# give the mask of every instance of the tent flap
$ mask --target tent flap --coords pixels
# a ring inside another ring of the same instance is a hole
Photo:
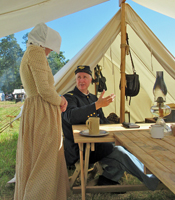
[[[175,18],[175,14],[174,10],[175,6],[175,1],[173,0],[145,0],[147,1],[143,0],[131,0],[143,6],[153,10],[162,14],[166,15],[170,17]]]
[[[26,1],[22,0],[1,0],[0,13],[0,27],[2,27],[0,33],[0,38],[32,27],[41,22],[45,22],[45,23],[53,20],[76,12],[93,6],[104,2],[109,0],[72,0],[30,0]]]

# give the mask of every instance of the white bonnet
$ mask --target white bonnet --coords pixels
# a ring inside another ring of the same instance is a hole
[[[28,35],[28,44],[26,45],[30,45],[32,42],[32,44],[48,48],[58,53],[59,55],[61,43],[61,37],[59,33],[46,25],[47,24],[41,23],[40,23],[36,25]]]

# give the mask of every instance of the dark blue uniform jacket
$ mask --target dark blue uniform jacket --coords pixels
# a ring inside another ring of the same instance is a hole
[[[79,161],[79,149],[78,144],[74,143],[72,128],[72,125],[81,124],[85,124],[86,121],[89,117],[96,116],[100,117],[100,123],[103,124],[109,123],[109,122],[104,116],[102,109],[100,109],[96,110],[95,105],[96,100],[97,102],[97,98],[95,95],[91,94],[86,95],[79,91],[77,87],[75,87],[73,91],[71,91],[64,95],[68,102],[68,106],[66,112],[62,113],[62,124],[64,136],[65,137],[64,141],[64,145],[66,162],[68,166],[73,165],[78,159]],[[90,158],[89,162],[94,163],[100,160],[104,157],[108,155],[113,151],[113,147],[112,143],[96,143],[95,146],[95,152],[91,151],[90,154]]]

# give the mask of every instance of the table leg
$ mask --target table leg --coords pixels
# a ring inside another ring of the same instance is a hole
[[[89,160],[90,148],[90,143],[87,143],[86,145],[85,158],[84,172],[85,174],[84,173],[85,181],[85,188],[87,184],[87,177],[89,164]]]
[[[95,144],[93,143],[91,143],[91,151],[95,151]]]
[[[83,143],[79,143],[80,158],[81,173],[81,186],[82,200],[85,200],[85,182],[84,173],[83,158]]]

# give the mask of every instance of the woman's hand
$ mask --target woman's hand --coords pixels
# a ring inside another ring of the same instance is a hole
[[[64,96],[61,96],[62,99],[61,102],[60,106],[61,112],[65,112],[67,108],[68,103]]]
[[[105,93],[105,91],[104,89],[100,96],[98,100],[95,102],[96,110],[100,109],[100,108],[108,106],[110,103],[114,101],[115,96],[116,95],[112,94],[104,98],[103,97]]]

